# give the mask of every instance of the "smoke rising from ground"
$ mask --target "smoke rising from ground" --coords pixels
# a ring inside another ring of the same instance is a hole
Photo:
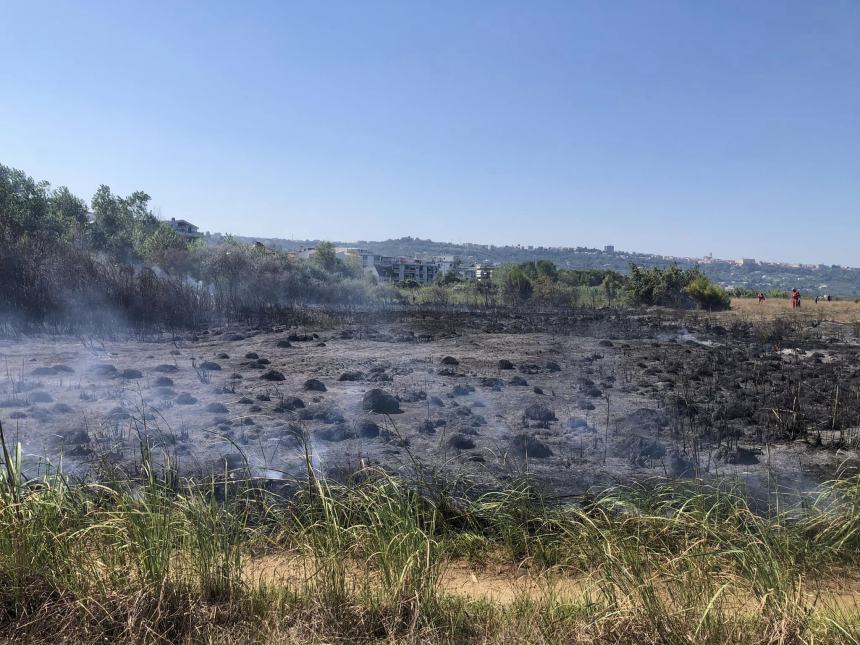
[[[81,476],[116,469],[132,474],[144,439],[159,463],[189,474],[249,468],[253,476],[295,481],[307,477],[307,456],[316,475],[344,479],[363,466],[380,466],[390,471],[470,482],[479,489],[492,490],[524,474],[555,495],[578,494],[621,482],[655,478],[734,478],[764,495],[773,482],[808,489],[832,475],[844,459],[856,460],[856,407],[846,401],[837,419],[817,420],[831,408],[825,388],[830,381],[851,392],[851,344],[831,349],[824,360],[813,351],[781,353],[741,331],[716,333],[692,319],[647,319],[635,325],[628,318],[587,314],[565,322],[566,333],[540,331],[542,327],[562,324],[539,318],[466,316],[471,324],[454,324],[456,317],[427,313],[383,321],[364,316],[361,323],[320,318],[315,326],[224,327],[172,337],[92,338],[46,335],[0,340],[4,378],[0,386],[0,421],[22,441],[29,474],[37,472],[41,455]],[[803,380],[804,386],[819,385],[823,392],[801,401],[806,425],[781,425],[768,410],[792,405],[763,384],[783,377]],[[378,389],[396,403],[367,406],[367,395]]]

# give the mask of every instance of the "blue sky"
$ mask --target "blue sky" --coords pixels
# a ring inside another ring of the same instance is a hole
[[[714,255],[860,265],[860,2],[840,1],[442,2],[53,2],[0,0],[0,161],[89,197],[102,182],[121,194],[146,189],[164,217],[185,217],[207,230],[266,236],[352,240],[412,235],[441,241],[603,246],[681,255]]]

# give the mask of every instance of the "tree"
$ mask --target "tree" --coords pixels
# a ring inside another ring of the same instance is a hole
[[[631,274],[627,281],[626,286],[631,302],[636,304],[657,305],[687,308],[697,305],[702,308],[715,309],[724,309],[730,306],[729,296],[722,287],[714,283],[700,272],[698,268],[683,270],[674,264],[666,269],[657,268],[645,269],[631,263]]]
[[[448,286],[460,283],[462,280],[458,274],[455,269],[452,268],[446,272],[438,274],[436,280],[437,283],[442,286]]]
[[[489,307],[491,304],[495,305],[495,297],[496,289],[492,280],[486,279],[470,281],[475,294],[476,302],[479,298],[482,300],[485,307]]]
[[[609,306],[611,307],[614,301],[623,287],[624,283],[622,276],[614,272],[608,272],[604,278],[601,284]]]
[[[531,299],[541,304],[556,307],[570,307],[576,304],[577,296],[576,290],[557,281],[553,281],[546,275],[541,275],[531,281],[533,289]]]
[[[21,171],[0,165],[0,234],[13,237],[30,236],[57,236],[59,232],[50,220],[47,189],[50,185],[46,182],[38,182]]]
[[[66,239],[72,240],[81,239],[88,222],[88,209],[85,201],[71,193],[67,187],[61,186],[52,192],[49,199],[49,208],[51,216]]]
[[[187,244],[176,232],[173,228],[165,224],[161,224],[156,230],[145,239],[141,247],[141,255],[148,262],[158,266],[169,273],[185,265],[184,258],[187,248]]]
[[[532,283],[524,271],[520,266],[506,265],[497,270],[494,274],[494,279],[498,280],[504,298],[511,304],[518,304],[527,301],[532,295],[534,288]]]
[[[117,196],[113,195],[109,187],[102,184],[97,190],[91,201],[94,216],[94,220],[91,229],[91,240],[94,248],[111,254],[115,257],[123,259],[130,255],[133,248],[131,223],[128,218],[128,214],[122,205],[122,200]]]
[[[626,285],[630,301],[635,304],[648,305],[670,305],[677,304],[678,297],[682,295],[682,290],[686,285],[683,279],[684,273],[675,265],[665,270],[658,267],[647,269],[631,263],[631,271]]]
[[[136,191],[120,202],[126,211],[128,220],[132,227],[132,240],[135,251],[139,253],[144,241],[162,225],[148,207],[151,197],[143,191]]]
[[[544,278],[552,282],[558,281],[559,272],[555,264],[548,260],[543,259],[535,262],[525,262],[520,264],[519,267],[529,279],[533,281],[540,278]]]
[[[125,198],[113,194],[108,186],[102,184],[92,198],[92,206],[94,217],[91,233],[91,238],[94,248],[107,252],[119,260],[128,261],[142,256],[142,248],[146,239],[158,229],[160,223],[148,209],[150,198],[145,192],[137,191]]]
[[[597,269],[561,269],[558,273],[558,277],[559,281],[571,286],[582,287],[592,287],[601,286],[605,278],[610,275],[614,274],[623,281],[623,277],[613,271]]]
[[[331,242],[323,241],[317,244],[313,258],[318,265],[326,271],[331,273],[336,271],[337,266],[337,258],[334,245]]]

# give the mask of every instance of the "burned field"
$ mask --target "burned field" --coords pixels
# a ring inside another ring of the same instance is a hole
[[[858,342],[852,327],[797,318],[754,322],[660,311],[478,314],[413,310],[382,318],[273,327],[215,329],[182,338],[93,342],[57,336],[2,341],[6,375],[0,397],[5,453],[0,489],[4,591],[0,592],[0,636],[39,643],[60,633],[64,642],[840,642],[857,641],[858,489]],[[43,476],[48,461],[71,477]]]
[[[63,336],[2,341],[5,377],[0,393],[0,416],[7,434],[22,442],[27,474],[35,474],[47,460],[77,474],[97,473],[109,465],[132,468],[140,456],[141,438],[147,438],[157,456],[187,474],[249,468],[258,478],[293,480],[306,476],[308,456],[315,470],[337,480],[368,466],[465,482],[483,491],[506,486],[524,475],[552,495],[577,495],[619,483],[657,478],[732,478],[759,492],[775,486],[806,490],[857,462],[860,378],[859,347],[848,328],[801,322],[733,322],[728,330],[710,319],[661,314],[620,315],[598,313],[558,320],[515,316],[487,319],[472,315],[463,325],[438,315],[312,328],[284,327],[217,329],[179,339],[85,342]]]

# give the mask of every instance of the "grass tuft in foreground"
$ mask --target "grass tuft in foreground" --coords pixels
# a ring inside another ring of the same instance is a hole
[[[848,476],[829,483],[803,502],[771,516],[754,512],[742,489],[691,482],[617,489],[574,503],[550,503],[525,482],[478,498],[372,469],[361,471],[347,485],[319,479],[311,469],[298,494],[284,496],[225,474],[203,482],[178,478],[168,464],[157,469],[145,445],[139,478],[74,484],[59,472],[24,481],[20,451],[3,443],[3,466],[0,478],[0,636],[20,641],[115,642],[427,641],[626,642],[681,643],[858,642],[860,630],[856,596],[835,585],[860,570],[860,476]],[[505,593],[482,593],[479,578],[496,569],[512,580]],[[478,583],[467,592],[453,583],[464,570]]]

